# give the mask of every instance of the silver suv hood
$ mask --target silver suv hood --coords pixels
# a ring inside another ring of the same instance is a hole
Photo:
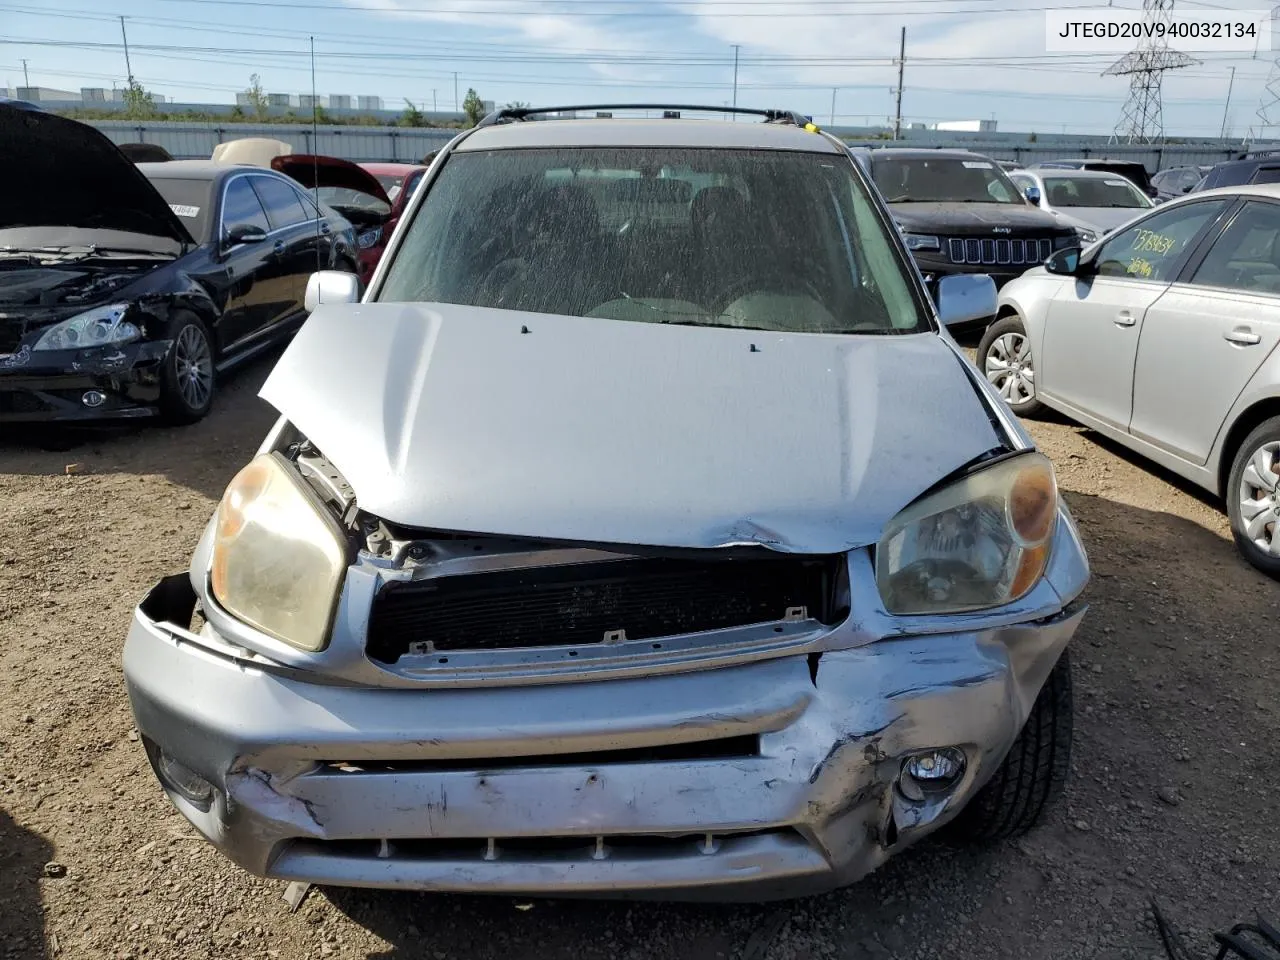
[[[439,530],[597,543],[701,548],[757,543],[785,552],[834,553],[876,542],[886,521],[941,479],[1002,442],[953,350],[936,334],[889,336],[800,335],[542,315],[451,305],[375,303],[321,307],[308,319],[267,380],[260,394],[317,445],[351,483],[361,508],[396,524]]]

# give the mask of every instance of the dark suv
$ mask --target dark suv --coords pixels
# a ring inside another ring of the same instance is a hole
[[[1194,192],[1221,187],[1273,183],[1280,182],[1280,153],[1263,153],[1217,164],[1207,174],[1190,192]]]
[[[1077,231],[1058,217],[1030,204],[1003,170],[990,158],[964,150],[892,149],[871,150],[859,159],[871,169],[874,181],[885,198],[930,289],[938,277],[958,273],[991,274],[998,287],[1045,261],[1055,250],[1079,244]]]

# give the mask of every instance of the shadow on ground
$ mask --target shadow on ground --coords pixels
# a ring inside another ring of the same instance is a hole
[[[232,477],[252,456],[277,417],[276,411],[256,395],[281,354],[278,348],[229,374],[221,381],[213,410],[202,422],[179,428],[147,423],[128,424],[87,430],[50,425],[15,430],[7,427],[0,441],[0,474],[63,475],[68,464],[79,463],[88,474],[162,474],[175,483],[217,500]]]
[[[46,945],[43,908],[39,880],[44,874],[44,868],[53,856],[52,847],[44,838],[16,824],[4,809],[0,807],[0,955],[31,960],[42,960],[50,955]]]

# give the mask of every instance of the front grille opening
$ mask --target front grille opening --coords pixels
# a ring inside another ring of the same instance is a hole
[[[429,773],[485,770],[540,769],[566,767],[593,767],[609,765],[745,758],[760,756],[760,737],[755,735],[605,751],[499,758],[495,757],[400,761],[328,761],[323,765],[329,772],[342,774]]]
[[[571,863],[597,859],[636,860],[693,857],[716,854],[727,844],[758,837],[775,837],[783,841],[805,842],[799,833],[790,827],[729,833],[676,835],[672,836],[656,835],[552,836],[509,838],[438,838],[327,840],[297,840],[291,845],[295,852],[361,859],[386,859],[427,862],[541,861]]]
[[[595,646],[607,642],[656,640],[665,637],[781,621],[797,608],[806,608],[809,617],[832,626],[848,614],[836,599],[846,574],[845,557],[737,556],[711,559],[637,558],[492,572],[387,584],[374,600],[366,648],[371,659],[392,665],[412,649],[433,654],[453,651]]]

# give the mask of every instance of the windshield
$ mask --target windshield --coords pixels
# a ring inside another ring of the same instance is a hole
[[[876,184],[889,203],[912,202],[1023,203],[1018,190],[1003,172],[993,162],[979,158],[966,159],[953,157],[925,158],[884,157],[873,161],[873,174]]]
[[[1121,177],[1098,178],[1094,177],[1046,177],[1044,179],[1048,202],[1052,207],[1117,208],[1146,208],[1153,205],[1148,197],[1127,180]]]
[[[210,208],[211,181],[186,178],[148,178],[153,185],[196,241],[200,243],[207,242]]]
[[[802,333],[908,333],[930,328],[909,284],[905,269],[848,157],[774,151],[655,148],[586,148],[459,153],[450,157],[417,213],[376,297],[383,302],[436,302],[605,319],[736,327]]]
[[[380,199],[357,190],[339,187],[326,186],[320,188],[317,192],[321,202],[338,210],[363,210],[385,215],[390,211],[390,207]]]

